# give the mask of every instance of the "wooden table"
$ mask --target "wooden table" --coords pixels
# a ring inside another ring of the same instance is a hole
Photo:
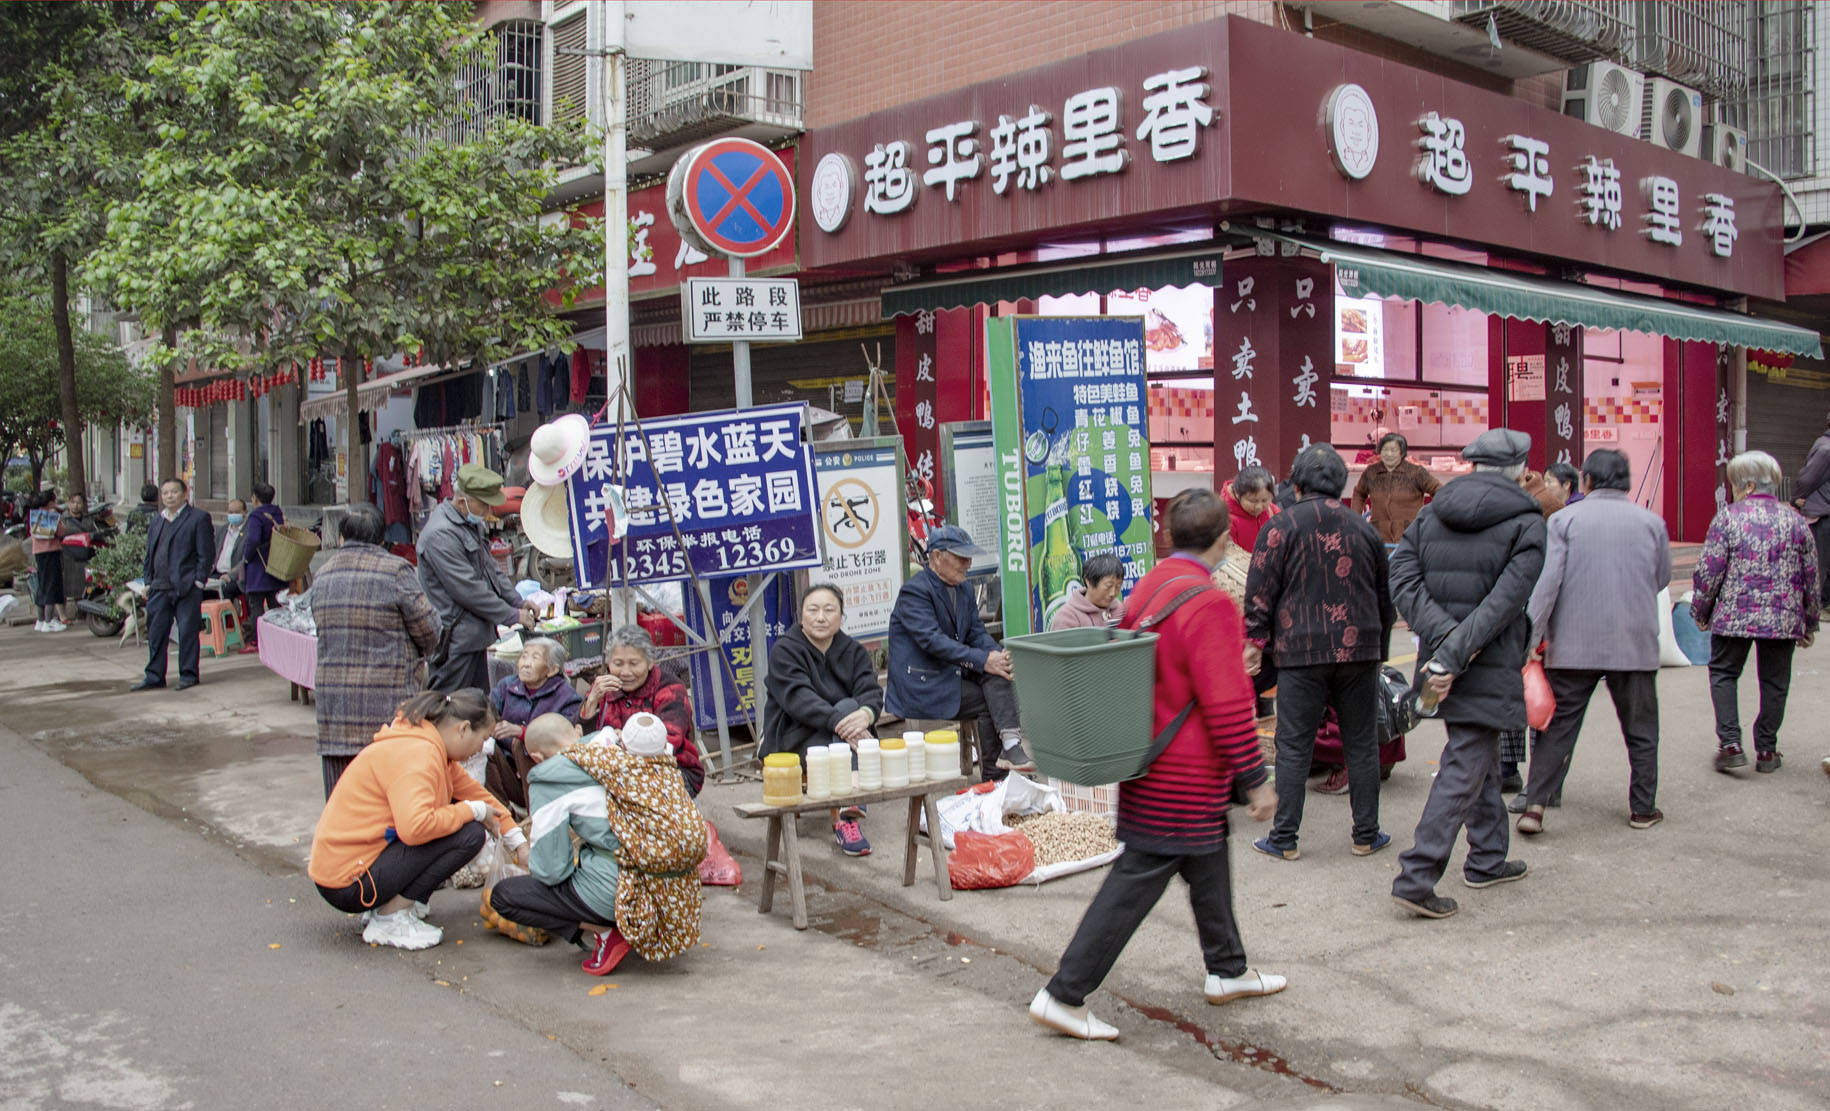
[[[951,900],[952,890],[935,797],[954,793],[971,786],[966,778],[958,775],[938,780],[927,780],[904,787],[854,792],[846,795],[822,799],[806,799],[792,807],[778,807],[759,802],[736,805],[735,812],[743,818],[767,818],[765,869],[759,900],[759,914],[771,912],[778,875],[786,876],[796,930],[805,930],[808,924],[796,820],[800,814],[907,798],[908,802],[905,857],[902,882],[904,887],[914,885],[917,870],[919,821],[924,811],[927,817],[934,874],[939,899]]]

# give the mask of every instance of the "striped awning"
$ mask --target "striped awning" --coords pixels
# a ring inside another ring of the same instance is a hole
[[[1278,234],[1272,236],[1298,245],[1304,252],[1336,266],[1336,281],[1348,296],[1374,295],[1450,305],[1516,319],[1654,334],[1678,340],[1711,343],[1822,357],[1821,339],[1817,331],[1718,309],[1603,289],[1580,284],[1361,246]]]
[[[1046,265],[991,271],[974,271],[950,277],[886,288],[882,293],[881,317],[888,319],[898,315],[1052,296],[1103,294],[1121,291],[1220,284],[1225,243],[1204,243],[1200,248],[1113,256],[1101,255]]]

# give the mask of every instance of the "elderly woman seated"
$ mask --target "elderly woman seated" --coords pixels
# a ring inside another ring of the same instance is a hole
[[[654,713],[666,725],[668,742],[691,794],[697,796],[704,782],[703,767],[691,735],[691,710],[686,686],[655,665],[654,645],[647,631],[637,624],[615,628],[606,642],[604,658],[605,674],[594,681],[587,693],[578,716],[586,731],[608,728],[620,730],[629,719],[642,712]]]
[[[498,721],[492,733],[493,749],[489,758],[487,785],[493,795],[525,810],[527,806],[527,780],[535,762],[528,754],[524,741],[526,726],[541,714],[557,713],[574,722],[579,721],[582,698],[562,672],[568,656],[562,644],[550,638],[538,637],[527,640],[517,661],[517,673],[498,682],[488,697]]]

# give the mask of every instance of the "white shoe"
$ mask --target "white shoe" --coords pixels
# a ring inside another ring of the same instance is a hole
[[[420,901],[414,901],[408,907],[404,908],[405,912],[422,921],[424,921],[429,911],[429,903]]]
[[[43,632],[48,631],[46,627],[47,623],[41,619],[35,622],[34,627],[34,632]]]
[[[415,917],[407,910],[388,914],[375,914],[363,930],[363,942],[373,945],[385,945],[408,950],[419,950],[438,945],[442,939],[442,930]]]
[[[53,620],[46,623],[46,627],[45,631],[53,633],[67,631],[68,626],[60,620]]]
[[[1276,994],[1284,990],[1288,980],[1283,976],[1249,970],[1244,976],[1233,978],[1222,977],[1212,974],[1208,975],[1205,982],[1204,994],[1210,1004],[1223,1005],[1241,998]]]
[[[1093,1016],[1087,1006],[1070,1007],[1054,999],[1045,988],[1039,991],[1029,1007],[1029,1014],[1033,1022],[1068,1036],[1084,1040],[1119,1040],[1119,1030]]]

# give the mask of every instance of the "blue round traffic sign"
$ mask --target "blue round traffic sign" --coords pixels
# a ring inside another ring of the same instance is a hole
[[[749,139],[725,138],[697,147],[682,158],[670,175],[668,192],[671,210],[682,231],[716,252],[738,257],[754,257],[773,249],[793,227],[795,196],[793,179],[783,162],[767,148]]]

